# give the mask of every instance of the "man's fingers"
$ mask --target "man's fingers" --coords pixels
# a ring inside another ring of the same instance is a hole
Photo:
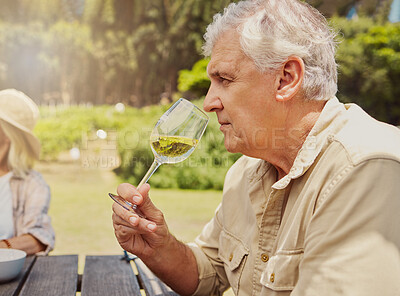
[[[136,231],[137,229],[139,233],[143,234],[151,232],[154,232],[156,229],[157,228],[156,223],[152,222],[138,216],[132,216],[130,219],[130,221],[131,225],[135,227]]]
[[[120,196],[124,198],[130,202],[138,206],[138,214],[143,214],[144,217],[155,222],[159,223],[161,222],[160,218],[162,218],[161,212],[156,208],[149,197],[150,184],[145,183],[141,187],[137,189],[133,185],[126,183],[123,184],[119,185],[117,191]]]
[[[114,226],[121,225],[132,228],[135,232],[135,234],[141,234],[153,232],[157,229],[156,223],[153,222],[140,217],[139,216],[128,211],[123,208],[118,204],[114,202],[113,207],[113,213],[114,211],[113,220]]]
[[[112,216],[112,219],[114,227],[117,226],[121,225],[129,227],[132,227],[131,223],[130,223],[124,219],[122,218],[114,212]]]
[[[132,203],[137,204],[138,204],[138,200],[140,203],[142,200],[141,194],[139,192],[136,187],[128,183],[122,183],[124,184],[120,184],[117,188],[117,194],[121,197],[127,200]],[[133,198],[134,196],[140,198]]]
[[[129,218],[134,215],[134,214],[125,209],[120,205],[118,203],[114,203],[112,206],[112,208],[113,212],[123,220],[129,223]]]
[[[157,223],[161,223],[162,214],[160,210],[157,209],[149,197],[150,184],[144,184],[139,188],[139,192],[140,192],[143,199],[141,204],[138,204],[138,208],[146,217],[147,218]]]
[[[148,193],[150,189],[150,185],[146,184],[142,185],[139,189],[128,183],[123,183],[118,186],[117,191],[118,195],[123,198],[136,205],[140,205],[143,203],[144,197],[148,198]]]
[[[156,208],[149,197],[150,184],[144,184],[138,189],[132,185],[127,183],[119,184],[117,191],[119,196],[123,198],[136,205],[137,205],[137,214],[132,214],[134,213],[128,211],[117,204],[113,204],[113,211],[124,220],[129,223],[137,229],[140,233],[153,232],[157,229],[157,224],[162,224],[164,218],[160,210]]]

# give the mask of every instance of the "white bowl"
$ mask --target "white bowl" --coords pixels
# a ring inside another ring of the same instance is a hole
[[[0,282],[5,282],[10,280],[18,276],[22,269],[26,256],[26,252],[21,250],[13,249],[0,249]]]

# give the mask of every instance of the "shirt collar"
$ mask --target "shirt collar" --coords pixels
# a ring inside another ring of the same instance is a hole
[[[332,140],[337,131],[342,128],[344,123],[338,120],[334,120],[345,110],[344,106],[335,96],[326,103],[317,121],[300,149],[288,174],[273,184],[271,187],[278,190],[286,188],[292,179],[300,178],[311,166],[325,145],[331,140]]]

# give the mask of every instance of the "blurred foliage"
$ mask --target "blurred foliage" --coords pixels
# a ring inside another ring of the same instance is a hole
[[[206,25],[212,21],[212,16],[226,6],[231,0],[149,0],[145,1],[137,0],[0,0],[1,5],[0,16],[0,88],[16,88],[26,93],[39,103],[52,104],[69,104],[85,102],[91,102],[95,104],[114,103],[121,101],[134,106],[142,106],[159,102],[161,93],[168,93],[170,97],[177,89],[177,78],[179,70],[191,67],[201,56],[201,44]]]
[[[115,111],[113,106],[99,106],[97,107],[76,106],[67,108],[56,108],[40,107],[41,117],[35,128],[35,133],[39,138],[42,144],[41,159],[48,160],[53,160],[57,158],[61,152],[66,151],[74,147],[81,147],[87,145],[81,141],[91,137],[98,129],[109,130],[116,130],[121,128],[128,117],[137,117],[138,111],[132,108],[127,110],[122,116],[119,112]]]
[[[338,41],[340,46],[344,39],[352,39],[357,35],[361,33],[367,33],[370,28],[376,25],[375,21],[371,18],[360,18],[356,20],[349,20],[345,18],[339,17],[334,17],[329,20],[330,25],[338,32],[339,36]]]
[[[200,97],[206,93],[210,85],[210,81],[208,77],[206,72],[209,59],[201,59],[194,64],[191,70],[184,69],[179,72],[178,83],[178,90],[182,92],[190,92],[194,94],[198,97]]]
[[[358,20],[348,21],[341,19],[333,19],[332,22],[342,33],[343,37],[338,48],[337,59],[339,66],[339,90],[338,97],[345,102],[354,102],[360,105],[370,114],[377,119],[396,125],[400,125],[400,102],[398,99],[400,96],[400,67],[400,24],[395,24],[387,23],[384,25],[376,25],[369,19],[362,18]]]
[[[307,0],[305,1],[317,8],[321,13],[327,17],[337,16],[341,16],[346,17],[352,7],[355,7],[357,11],[357,15],[360,17],[370,17],[377,21],[381,23],[387,20],[389,13],[391,4],[393,0]]]
[[[47,160],[56,159],[60,153],[76,147],[82,150],[87,149],[88,141],[96,140],[96,131],[100,129],[110,132],[117,132],[116,140],[108,140],[116,142],[121,162],[121,166],[114,170],[122,180],[137,185],[150,166],[154,158],[150,146],[149,139],[153,126],[169,106],[164,106],[151,106],[139,109],[126,106],[124,113],[117,112],[113,106],[78,106],[67,108],[55,108],[41,107],[41,117],[35,129],[35,133],[39,138],[42,144],[42,159]],[[199,145],[191,156],[186,160],[177,164],[163,164],[151,178],[149,183],[156,188],[211,189],[222,189],[226,171],[241,155],[228,153],[225,148],[223,135],[219,130],[219,125],[215,115],[211,114],[210,123]],[[202,101],[194,101],[195,104],[200,105]]]

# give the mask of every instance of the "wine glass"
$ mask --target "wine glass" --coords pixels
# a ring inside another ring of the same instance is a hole
[[[150,145],[154,155],[154,160],[151,166],[136,188],[138,188],[148,181],[148,180],[161,164],[166,163],[178,163],[188,158],[195,149],[199,142],[205,130],[209,120],[208,116],[200,109],[192,103],[185,99],[181,98],[175,103],[160,117],[153,130],[150,137]],[[128,211],[141,215],[141,214],[135,211],[137,206],[116,195],[109,193],[109,196],[116,202]]]

